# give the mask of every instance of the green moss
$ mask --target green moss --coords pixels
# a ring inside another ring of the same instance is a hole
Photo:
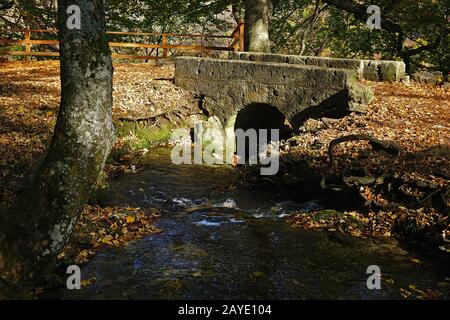
[[[118,134],[120,138],[126,139],[129,143],[130,147],[134,150],[141,150],[145,148],[149,148],[158,143],[167,142],[170,138],[172,130],[174,127],[168,123],[163,125],[155,126],[151,126],[145,123],[133,122],[121,122],[116,125],[118,130]]]
[[[396,67],[395,65],[381,64],[380,67],[380,72],[384,81],[395,82],[397,79],[397,72]]]

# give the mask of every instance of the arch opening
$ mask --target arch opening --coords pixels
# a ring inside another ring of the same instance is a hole
[[[261,130],[266,130],[267,134],[267,139],[261,140],[261,137],[258,135],[257,140],[252,142],[257,144],[257,151],[260,152],[264,146],[273,142],[277,142],[291,138],[293,134],[292,128],[284,114],[280,112],[277,108],[268,104],[260,103],[252,103],[240,110],[237,114],[234,126],[235,133],[240,129],[246,132],[252,129],[256,130],[256,134]],[[245,158],[249,160],[249,149],[250,151],[252,141],[248,138],[245,142]],[[277,130],[278,134],[274,135],[271,134],[271,130]],[[240,144],[237,140],[240,137],[236,136],[236,145]]]

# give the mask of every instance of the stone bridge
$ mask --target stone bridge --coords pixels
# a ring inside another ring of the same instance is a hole
[[[187,57],[176,58],[175,84],[202,97],[202,106],[210,118],[210,122],[219,122],[223,129],[253,128],[258,129],[283,129],[288,122],[291,128],[298,129],[305,120],[309,118],[328,116],[339,116],[354,111],[363,112],[374,97],[372,90],[359,82],[363,79],[377,81],[398,81],[404,76],[405,66],[402,62],[358,60],[248,53],[232,53],[229,59],[218,59]]]

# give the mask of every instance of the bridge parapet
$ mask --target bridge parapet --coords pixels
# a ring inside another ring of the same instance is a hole
[[[230,59],[237,60],[261,62],[271,62],[301,65],[307,65],[324,67],[329,68],[342,68],[356,71],[360,80],[361,79],[372,81],[390,81],[392,82],[399,81],[405,76],[406,65],[400,61],[374,60],[346,59],[338,58],[307,56],[286,55],[259,53],[240,52],[238,53],[230,53]]]

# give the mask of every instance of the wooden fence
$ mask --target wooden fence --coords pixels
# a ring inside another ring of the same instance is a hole
[[[130,59],[155,60],[169,58],[169,51],[183,50],[181,51],[189,50],[205,52],[214,50],[221,51],[244,51],[244,23],[240,23],[230,35],[181,34],[165,33],[124,32],[107,32],[111,40],[116,36],[127,37],[133,36],[134,37],[143,38],[145,42],[140,42],[112,41],[109,44],[113,51],[112,58],[121,59]],[[53,39],[57,36],[58,30],[26,30],[9,30],[8,34],[23,34],[23,39],[10,39],[0,38],[0,45],[6,45],[25,46],[24,50],[10,50],[2,51],[0,46],[0,55],[23,56],[58,57],[60,53],[56,50],[60,41]],[[151,53],[141,54],[133,54],[115,53],[113,48],[132,48],[151,49]],[[54,46],[54,51],[34,51],[32,46],[43,46],[41,45]],[[206,40],[223,41],[225,44],[221,46],[206,46],[202,44]],[[185,38],[200,40],[200,45],[191,43],[187,44],[182,43]],[[158,38],[158,43],[150,43],[150,41],[145,41],[145,38]],[[34,39],[33,34],[39,34],[46,39]],[[174,44],[175,39],[179,39],[180,44]],[[156,55],[151,54],[156,51]]]

